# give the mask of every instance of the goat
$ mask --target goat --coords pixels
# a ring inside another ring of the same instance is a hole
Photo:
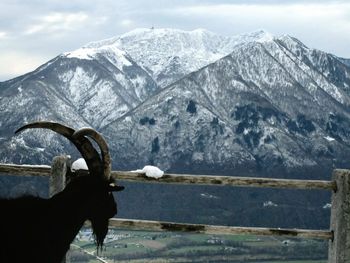
[[[35,122],[26,125],[15,131],[17,133],[29,128],[43,128],[50,129],[68,138],[76,147],[86,161],[89,171],[89,175],[81,176],[72,179],[63,190],[49,199],[27,196],[14,199],[0,199],[0,263],[6,263],[11,262],[16,263],[25,262],[48,263],[61,263],[72,242],[86,220],[90,220],[97,249],[101,249],[103,242],[108,230],[108,220],[117,213],[117,205],[112,194],[115,191],[121,191],[125,187],[116,185],[110,176],[111,168],[111,161],[107,144],[101,135],[91,128],[83,128],[77,131],[61,124],[52,122]],[[88,137],[95,141],[100,149],[101,155],[96,151]]]

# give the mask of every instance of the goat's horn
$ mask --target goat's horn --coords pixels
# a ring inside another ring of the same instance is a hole
[[[101,134],[99,133],[95,130],[91,128],[82,128],[78,130],[73,134],[73,138],[78,138],[82,137],[87,136],[93,139],[98,145],[100,149],[102,157],[103,165],[103,177],[107,179],[107,181],[110,177],[111,171],[111,159],[107,143]]]
[[[79,136],[77,137],[73,136],[75,132],[75,130],[59,123],[43,121],[35,122],[25,125],[17,130],[16,134],[26,129],[35,128],[42,128],[49,129],[58,133],[62,135],[72,142],[81,154],[85,160],[91,174],[102,174],[101,160],[99,155],[89,140],[83,136]]]

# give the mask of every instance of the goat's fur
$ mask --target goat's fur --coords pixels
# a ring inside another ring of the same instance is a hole
[[[28,196],[15,199],[0,199],[0,263],[20,263],[25,262],[48,263],[61,263],[70,245],[86,220],[90,220],[94,235],[97,248],[101,247],[108,230],[108,220],[117,213],[117,206],[111,191],[120,191],[124,187],[117,186],[109,179],[109,175],[105,176],[99,176],[92,174],[73,178],[63,191],[58,193],[49,199]],[[103,171],[104,164],[100,161],[100,166],[95,163],[95,170]],[[85,139],[79,138],[84,141]]]

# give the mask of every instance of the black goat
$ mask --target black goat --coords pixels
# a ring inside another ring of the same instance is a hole
[[[86,220],[90,219],[97,247],[101,247],[108,230],[108,220],[117,213],[117,206],[112,194],[113,191],[122,191],[124,187],[116,185],[110,178],[111,163],[107,145],[102,136],[94,130],[87,128],[76,131],[61,124],[49,122],[38,122],[25,125],[16,132],[29,128],[48,128],[61,134],[70,140],[78,149],[86,161],[90,175],[73,178],[63,191],[48,199],[44,199],[36,197],[25,197],[9,200],[0,200],[0,263],[9,263],[31,262],[40,263],[61,263],[71,243]],[[102,159],[94,148],[87,136],[91,138],[100,146]]]

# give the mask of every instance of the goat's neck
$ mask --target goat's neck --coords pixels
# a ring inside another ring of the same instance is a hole
[[[63,192],[58,194],[51,199],[53,212],[56,216],[53,225],[53,236],[57,238],[52,241],[57,245],[56,248],[62,248],[62,251],[57,251],[54,253],[60,253],[65,254],[71,244],[86,220],[87,220],[86,209],[88,202],[79,196],[71,196],[67,194]]]

